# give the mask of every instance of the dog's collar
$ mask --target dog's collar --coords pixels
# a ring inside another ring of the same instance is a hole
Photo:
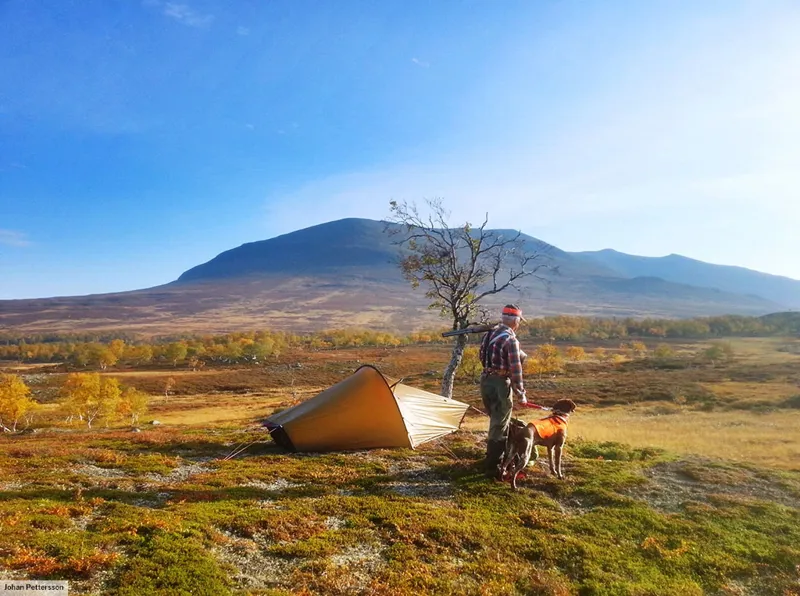
[[[570,416],[570,413],[555,412],[548,417],[553,418],[554,418],[558,419],[564,423],[566,424],[567,423]]]

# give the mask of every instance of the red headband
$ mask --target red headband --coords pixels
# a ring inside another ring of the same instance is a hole
[[[522,313],[520,309],[516,308],[508,307],[504,307],[502,311],[503,316],[504,315],[517,317],[521,317]]]

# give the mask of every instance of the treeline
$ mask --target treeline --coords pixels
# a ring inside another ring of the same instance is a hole
[[[131,335],[115,337],[106,334],[69,336],[53,334],[19,337],[8,334],[0,335],[0,359],[38,363],[63,362],[78,368],[87,367],[105,368],[119,364],[134,366],[153,364],[176,365],[184,362],[195,368],[214,363],[259,363],[293,350],[380,346],[395,346],[450,342],[441,336],[442,329],[423,330],[406,335],[363,329],[344,329],[305,334],[264,331],[211,335],[159,338],[147,340]],[[625,340],[632,338],[714,339],[728,337],[751,337],[800,334],[800,313],[783,313],[764,317],[724,316],[690,319],[665,319],[603,318],[560,316],[529,320],[519,333],[521,338],[544,342],[560,341]]]
[[[731,337],[759,337],[797,334],[800,330],[800,313],[780,313],[784,316],[749,317],[733,315],[688,319],[667,319],[601,318],[570,316],[560,316],[529,320],[520,335],[524,337],[553,341],[601,340],[635,338],[668,338],[705,339]]]
[[[274,359],[290,350],[321,349],[366,346],[396,346],[447,341],[441,335],[441,330],[423,331],[404,336],[378,331],[352,329],[327,331],[304,335],[264,331],[190,337],[173,341],[155,340],[155,341],[112,339],[106,343],[98,341],[76,341],[71,338],[45,342],[31,342],[29,338],[14,340],[7,339],[4,345],[0,345],[0,359],[34,363],[63,362],[76,368],[95,367],[102,369],[122,364],[132,366],[159,364],[175,366],[185,363],[194,368],[201,368],[207,364],[259,363]]]
[[[551,343],[542,343],[536,346],[530,354],[526,354],[523,365],[525,375],[536,377],[551,376],[565,372],[566,363],[577,363],[588,360],[595,363],[607,363],[615,365],[634,360],[650,359],[658,366],[674,368],[678,363],[704,365],[714,365],[731,360],[734,356],[734,350],[729,342],[715,341],[699,350],[677,352],[668,343],[661,343],[651,349],[643,341],[632,341],[627,343],[623,342],[616,348],[595,347],[589,353],[581,346],[570,346],[563,348]],[[477,346],[468,346],[465,350],[459,368],[459,373],[477,383],[483,368]]]

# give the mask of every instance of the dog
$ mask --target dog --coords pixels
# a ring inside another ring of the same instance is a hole
[[[560,479],[564,478],[561,466],[562,452],[567,436],[567,420],[576,408],[576,404],[570,399],[562,399],[553,404],[551,416],[526,424],[522,420],[512,419],[510,424],[505,450],[498,473],[498,480],[505,480],[510,474],[510,481],[514,490],[517,489],[517,474],[525,469],[536,446],[541,445],[547,447],[550,472]]]

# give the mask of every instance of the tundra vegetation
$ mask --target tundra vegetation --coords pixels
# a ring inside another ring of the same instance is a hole
[[[531,398],[546,405],[566,396],[580,404],[571,420],[562,481],[550,477],[540,461],[528,468],[517,492],[483,478],[478,462],[483,452],[487,418],[470,409],[460,432],[417,449],[317,454],[289,454],[274,446],[259,424],[266,415],[310,397],[365,363],[375,363],[387,376],[436,392],[452,349],[433,331],[412,338],[354,330],[292,337],[268,332],[152,340],[133,336],[8,338],[0,365],[0,578],[68,579],[75,594],[769,594],[796,594],[800,585],[800,339],[775,329],[757,331],[745,321],[735,334],[713,333],[707,319],[696,326],[699,337],[688,339],[688,322],[650,321],[657,334],[633,334],[625,324],[563,319],[531,323],[521,332]],[[454,397],[480,408],[475,367],[469,369],[470,344],[454,387]],[[74,351],[113,349],[116,362],[69,359]],[[173,342],[187,348],[183,359],[164,348]],[[251,444],[240,456],[225,459],[237,446]],[[522,409],[515,414],[526,420],[537,414]]]

